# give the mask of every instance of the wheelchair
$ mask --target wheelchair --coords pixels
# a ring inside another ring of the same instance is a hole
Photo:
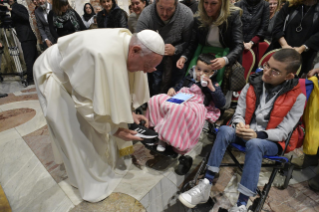
[[[298,128],[299,122],[289,134],[285,142],[286,144],[285,148],[280,155],[276,156],[268,156],[266,155],[262,158],[275,162],[271,164],[265,164],[263,163],[261,167],[272,167],[273,169],[268,181],[265,185],[261,191],[258,187],[256,191],[259,197],[256,198],[251,206],[249,206],[248,211],[259,212],[262,210],[264,204],[270,190],[273,182],[275,178],[278,173],[284,177],[284,182],[278,189],[287,189],[289,182],[292,177],[294,166],[291,162],[292,157],[289,159],[283,156],[291,138],[292,134],[297,126]],[[238,167],[241,172],[243,171],[243,164],[238,161],[232,152],[232,149],[234,149],[241,152],[245,152],[245,146],[235,143],[231,143],[228,147],[226,151],[229,155],[233,162],[234,163],[222,163],[219,167]],[[200,176],[204,174],[206,170],[206,166],[209,155],[209,153],[204,156],[201,162],[198,170],[196,173],[194,178],[183,186],[181,190],[183,192],[195,186]],[[211,137],[215,137],[218,131],[218,126],[212,124],[209,128],[208,134],[212,134]],[[221,208],[219,208],[218,212],[227,212],[228,210]]]

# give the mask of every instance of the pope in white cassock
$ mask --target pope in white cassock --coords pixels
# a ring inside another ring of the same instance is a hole
[[[71,185],[79,189],[81,197],[86,201],[97,202],[109,196],[117,186],[130,165],[130,160],[124,160],[123,156],[132,154],[133,148],[131,140],[142,140],[135,136],[136,132],[127,129],[127,123],[138,122],[146,117],[135,114],[131,111],[149,100],[149,93],[146,73],[154,72],[163,58],[165,46],[161,36],[153,31],[145,30],[133,35],[126,29],[98,29],[79,32],[60,38],[57,44],[47,49],[37,60],[34,66],[34,78],[41,106],[49,128],[55,160],[56,164],[64,162]]]

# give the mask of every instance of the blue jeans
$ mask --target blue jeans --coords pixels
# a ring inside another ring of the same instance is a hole
[[[226,150],[229,144],[233,142],[244,144],[246,148],[245,160],[243,170],[241,181],[238,187],[238,191],[243,194],[249,196],[255,196],[263,157],[263,155],[274,155],[278,154],[279,147],[277,143],[264,139],[253,139],[246,141],[236,136],[236,132],[232,127],[226,126],[221,126],[218,132],[211,152],[209,158],[207,165],[208,170],[217,173],[219,172],[219,167],[220,165]]]

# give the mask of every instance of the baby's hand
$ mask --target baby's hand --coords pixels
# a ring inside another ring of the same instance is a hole
[[[210,90],[214,92],[215,90],[215,88],[211,80],[208,76],[204,75],[203,78],[203,80],[207,81],[208,85],[207,83],[207,86]]]
[[[176,92],[174,88],[170,88],[167,94],[167,95],[172,96],[176,94]]]

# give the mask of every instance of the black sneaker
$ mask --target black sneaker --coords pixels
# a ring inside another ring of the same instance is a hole
[[[132,130],[136,131],[138,133],[134,136],[140,137],[146,139],[150,139],[157,138],[159,134],[154,131],[145,127],[145,126],[140,125],[133,123],[135,124],[130,124],[129,129]]]

